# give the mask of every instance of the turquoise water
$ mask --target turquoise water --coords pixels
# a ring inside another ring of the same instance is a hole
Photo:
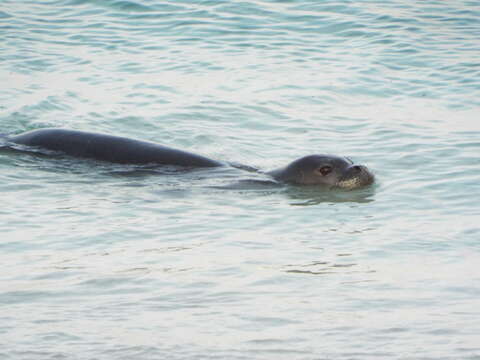
[[[294,187],[229,187],[225,185],[254,176],[248,172],[223,168],[181,173],[150,174],[92,161],[43,157],[0,151],[1,218],[0,359],[480,359],[479,205],[480,181],[480,4],[476,1],[227,1],[3,0],[0,4],[0,133],[12,133],[45,127],[59,127],[109,133],[158,142],[223,160],[271,169],[310,153],[332,153],[349,157],[372,168],[379,180],[373,188],[348,192],[330,192]]]

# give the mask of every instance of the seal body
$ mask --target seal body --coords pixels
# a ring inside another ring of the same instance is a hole
[[[9,141],[18,144],[62,152],[68,155],[124,164],[149,164],[176,165],[190,167],[213,167],[225,165],[223,163],[210,159],[206,157],[188,152],[167,147],[159,144],[122,137],[81,131],[61,129],[40,129],[28,132],[9,138]]]

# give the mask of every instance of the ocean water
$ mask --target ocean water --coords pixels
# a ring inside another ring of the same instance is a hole
[[[227,186],[258,175],[237,169],[223,168],[185,172],[165,171],[159,174],[85,160],[0,151],[0,261],[0,359],[456,359],[480,359],[480,243],[480,3],[476,1],[388,1],[248,0],[242,1],[1,0],[0,5],[0,133],[13,134],[44,127],[59,127],[108,133],[154,141],[219,159],[271,170],[310,153],[332,153],[346,156],[371,168],[378,180],[374,187],[353,191],[329,191],[291,186]]]

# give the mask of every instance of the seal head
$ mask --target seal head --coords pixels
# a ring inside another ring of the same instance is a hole
[[[292,184],[303,185],[321,185],[329,187],[336,187],[349,190],[366,186],[374,183],[374,176],[364,165],[356,165],[348,158],[331,155],[317,154],[319,155],[311,155],[303,157],[294,161],[285,167],[268,172],[267,174],[271,176],[276,180]]]

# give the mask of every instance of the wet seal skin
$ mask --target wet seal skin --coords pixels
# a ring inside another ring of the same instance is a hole
[[[55,129],[46,128],[31,131],[9,137],[7,141],[11,143],[63,153],[72,156],[123,164],[147,164],[170,165],[189,167],[211,167],[228,166],[228,163],[215,160],[189,152],[172,148],[151,142],[104,134],[64,129]],[[374,176],[367,167],[353,163],[350,159],[333,155],[317,154],[303,157],[292,162],[284,167],[264,173],[270,176],[276,181],[296,185],[310,185],[346,189],[350,190],[370,185],[374,182]]]

